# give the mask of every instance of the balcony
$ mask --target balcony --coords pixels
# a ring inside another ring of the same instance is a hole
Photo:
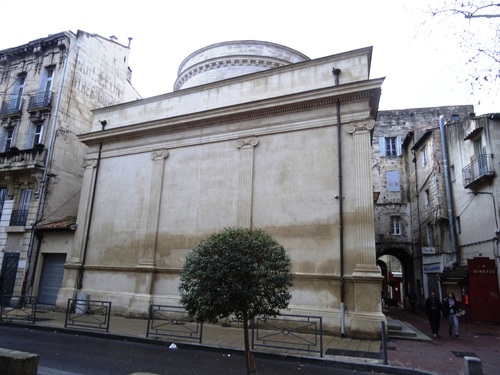
[[[0,110],[0,118],[12,117],[19,116],[22,114],[22,108],[24,103],[24,99],[20,98],[15,98],[10,100],[4,101],[2,102]]]
[[[489,180],[494,178],[495,176],[493,157],[493,154],[485,154],[481,155],[471,163],[462,169],[463,182],[464,188],[469,188],[485,180]]]
[[[28,210],[26,209],[22,209],[24,210],[12,210],[12,212],[9,226],[25,226],[27,219],[28,214]]]
[[[46,154],[45,146],[41,145],[36,145],[33,149],[19,150],[12,148],[8,151],[0,154],[0,171],[5,170],[19,170],[37,168],[43,168],[45,160]]]
[[[52,102],[53,92],[51,91],[45,91],[43,92],[39,92],[35,94],[29,96],[27,111],[31,113],[38,111],[50,111],[52,107],[51,102]]]

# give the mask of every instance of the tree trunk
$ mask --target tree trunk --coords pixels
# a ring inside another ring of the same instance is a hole
[[[249,328],[248,319],[246,315],[245,314],[243,321],[244,336],[244,340],[246,359],[247,375],[253,374],[257,375],[257,372],[254,357],[253,359],[253,354],[250,349],[249,338],[249,331],[248,333]]]

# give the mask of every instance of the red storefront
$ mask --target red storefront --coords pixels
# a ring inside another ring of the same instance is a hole
[[[500,324],[500,303],[499,280],[495,260],[487,258],[476,258],[468,260],[469,278],[469,293],[462,296],[462,300],[470,306],[472,317],[474,322],[494,323]]]

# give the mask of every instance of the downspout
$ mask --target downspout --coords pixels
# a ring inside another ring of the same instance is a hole
[[[97,185],[99,169],[101,157],[102,149],[102,140],[99,144],[98,155],[96,163],[96,167],[94,182],[92,192],[92,196],[90,204],[88,224],[87,223],[85,242],[82,259],[82,262],[79,268],[78,276],[77,281],[77,290],[81,292],[83,282],[84,268],[88,246],[89,239],[90,235],[90,230],[94,205],[96,189]],[[100,121],[102,128],[103,132],[107,123],[105,120]]]
[[[339,236],[340,258],[340,319],[341,337],[345,337],[345,291],[344,268],[344,235],[343,212],[343,188],[342,165],[341,121],[340,108],[340,101],[338,98],[336,101],[337,137],[338,163],[338,170],[339,190],[338,194],[339,204]],[[335,85],[339,86],[339,77],[341,70],[337,68],[333,68],[332,72],[335,77]]]
[[[60,83],[56,102],[54,110],[54,116],[52,120],[51,129],[49,140],[48,150],[45,162],[39,194],[39,199],[35,221],[32,225],[32,230],[29,245],[27,260],[26,270],[21,291],[21,295],[25,295],[27,285],[30,284],[30,288],[32,287],[33,279],[30,270],[32,262],[35,233],[35,227],[42,219],[45,201],[47,178],[50,177],[49,172],[49,167],[52,162],[53,152],[53,145],[55,142],[55,131],[61,99],[66,73],[68,54],[64,53],[62,77]],[[40,246],[38,246],[35,256],[37,259],[39,252]]]
[[[446,197],[447,201],[448,217],[450,236],[452,256],[453,256],[452,260],[447,264],[447,267],[451,267],[457,264],[459,258],[457,248],[456,242],[455,219],[453,214],[453,210],[451,192],[451,187],[449,171],[448,160],[448,155],[446,137],[444,120],[444,116],[440,114],[439,118],[439,122],[440,132],[442,144],[443,160],[445,179]]]
[[[419,192],[420,190],[418,184],[418,174],[417,163],[416,150],[412,149],[410,150],[413,156],[413,160],[415,173],[415,179],[416,199],[417,213],[418,235],[418,244],[420,249],[420,255],[422,255],[422,239],[421,222],[421,218],[419,198]],[[420,297],[420,291],[417,291],[416,288],[417,286],[414,277],[414,290]]]

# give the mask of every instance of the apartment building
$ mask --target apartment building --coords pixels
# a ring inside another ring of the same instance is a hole
[[[372,161],[374,186],[376,194],[375,219],[378,263],[384,272],[385,280],[383,290],[396,298],[401,305],[411,289],[417,291],[421,304],[432,290],[441,296],[451,290],[463,304],[467,312],[463,321],[498,322],[498,317],[494,312],[500,307],[498,265],[499,257],[498,242],[500,236],[498,202],[499,186],[495,156],[500,149],[500,135],[498,131],[500,116],[495,113],[476,116],[472,105],[420,108],[379,112],[374,134]],[[401,262],[402,279],[388,285],[390,270],[380,257],[391,254]]]
[[[74,32],[68,31],[51,35],[0,51],[0,251],[2,303],[7,303],[18,294],[38,295],[40,303],[53,305],[62,281],[66,256],[73,243],[73,232],[77,228],[76,217],[84,169],[82,165],[87,151],[87,146],[78,140],[78,135],[90,131],[94,109],[136,99],[140,97],[131,84],[131,71],[128,65],[130,41],[125,45],[118,43],[115,37],[107,38],[81,31]]]

